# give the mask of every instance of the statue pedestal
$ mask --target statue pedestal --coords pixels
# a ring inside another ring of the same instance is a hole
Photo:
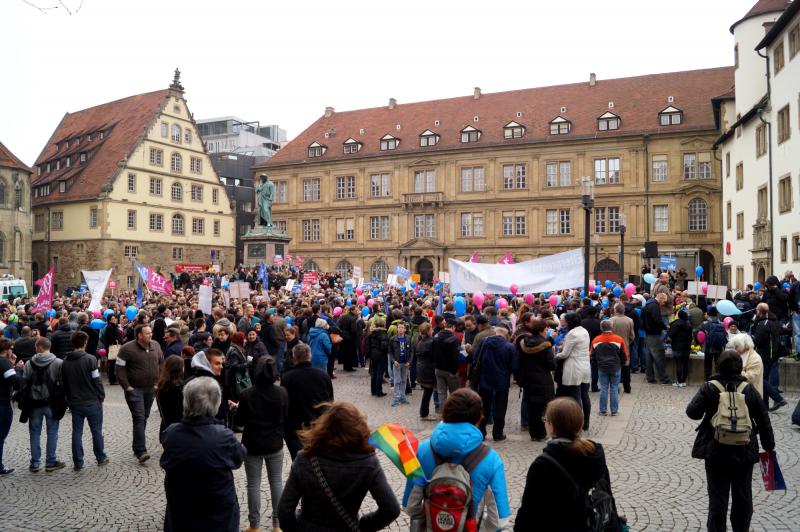
[[[276,254],[285,257],[289,251],[289,243],[292,239],[285,232],[277,230],[275,227],[256,226],[248,231],[241,239],[244,245],[244,255],[243,257],[245,266],[257,266],[263,262],[267,265],[272,265]]]

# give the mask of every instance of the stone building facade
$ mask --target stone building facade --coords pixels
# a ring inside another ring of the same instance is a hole
[[[734,81],[731,67],[609,80],[598,80],[593,74],[589,82],[484,95],[477,87],[472,96],[399,105],[392,99],[387,107],[338,113],[331,109],[266,163],[253,169],[256,174],[266,170],[277,185],[273,219],[293,237],[292,252],[303,257],[307,267],[344,273],[361,266],[367,278],[385,279],[397,263],[426,278],[448,269],[448,258],[465,260],[478,251],[483,262],[496,262],[508,251],[519,261],[584,246],[584,212],[581,202],[581,178],[586,175],[594,185],[595,202],[591,212],[592,270],[596,279],[619,278],[621,214],[626,226],[624,252],[626,277],[640,273],[644,241],[657,241],[660,254],[678,254],[680,264],[692,273],[698,261],[715,278],[721,249],[720,169],[711,147],[717,133],[710,99],[729,90]]]
[[[57,287],[76,286],[81,282],[80,269],[114,269],[113,277],[121,287],[133,286],[132,262],[136,260],[167,273],[175,272],[179,264],[215,264],[229,268],[234,262],[234,219],[228,198],[198,134],[177,73],[169,89],[130,97],[66,115],[37,159],[32,185],[34,210],[33,269],[45,272],[51,263],[56,267]]]
[[[25,280],[28,284],[28,289],[31,290],[31,234],[32,225],[30,197],[30,168],[15,156],[4,144],[0,142],[0,276],[9,275]]]

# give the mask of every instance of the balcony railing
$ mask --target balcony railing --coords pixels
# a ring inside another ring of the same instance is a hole
[[[768,251],[772,246],[770,231],[770,222],[768,221],[759,219],[753,226],[753,249],[750,251]]]
[[[444,192],[422,192],[420,193],[403,193],[403,204],[405,208],[410,208],[428,206],[441,206],[444,202]]]

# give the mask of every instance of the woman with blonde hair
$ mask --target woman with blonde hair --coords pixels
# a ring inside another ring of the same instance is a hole
[[[743,333],[733,335],[726,348],[733,349],[741,356],[743,366],[742,375],[746,378],[747,382],[754,387],[761,397],[763,397],[763,362],[760,355],[756,352],[753,340],[750,335]]]
[[[373,447],[368,440],[370,433],[365,418],[353,404],[346,402],[324,403],[325,413],[313,422],[310,428],[298,433],[305,446],[294,461],[278,507],[281,530],[310,532],[358,530],[364,532],[380,530],[394,521],[400,513],[399,504],[386,478]],[[377,510],[359,516],[359,510],[368,491],[377,505]],[[302,504],[300,512],[295,514],[298,503]]]
[[[571,397],[558,397],[548,404],[543,419],[549,438],[543,452],[533,462],[529,468],[521,504],[515,522],[515,531],[541,530],[556,531],[568,531],[589,530],[585,501],[585,493],[600,483],[604,491],[611,495],[610,479],[603,448],[600,444],[581,437],[584,418],[582,407]],[[616,520],[616,510],[612,514]]]

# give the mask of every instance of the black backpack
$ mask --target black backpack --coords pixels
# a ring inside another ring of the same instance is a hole
[[[475,391],[479,391],[479,387],[482,370],[482,360],[485,343],[485,338],[480,344],[478,351],[472,355],[467,377],[468,383],[470,388]]]
[[[614,499],[612,495],[609,482],[604,478],[599,479],[588,491],[578,484],[570,473],[553,457],[544,452],[541,457],[554,465],[575,488],[576,497],[584,501],[586,520],[585,530],[593,532],[606,532],[623,530],[623,526],[626,522],[625,518],[618,515]]]
[[[709,321],[704,328],[706,329],[706,339],[705,346],[706,350],[711,350],[715,352],[721,352],[725,347],[728,341],[727,334],[725,327],[722,323],[714,321]]]

